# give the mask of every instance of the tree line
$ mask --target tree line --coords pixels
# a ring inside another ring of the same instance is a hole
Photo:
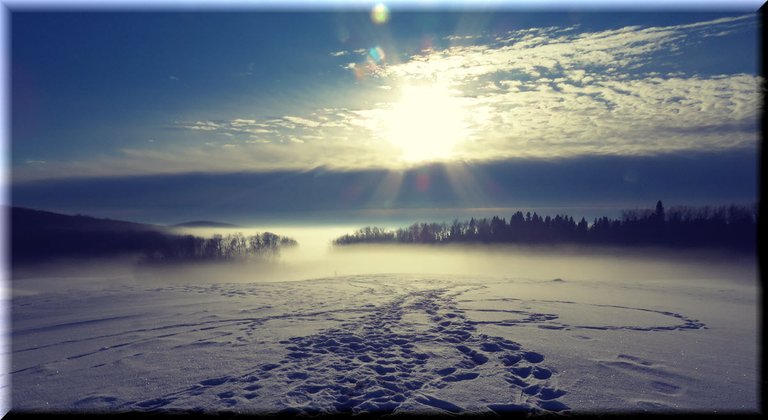
[[[144,252],[143,262],[174,262],[197,261],[226,261],[239,260],[257,257],[273,257],[278,255],[281,248],[297,246],[297,242],[293,238],[282,237],[270,232],[263,233],[246,236],[241,233],[230,234],[223,236],[217,233],[210,238],[204,238],[191,235],[164,235],[155,237],[153,242],[148,244]]]
[[[364,243],[500,243],[547,244],[640,245],[659,245],[684,248],[697,247],[727,248],[739,251],[755,251],[757,243],[756,227],[757,217],[757,206],[744,206],[732,205],[715,207],[709,206],[698,207],[680,206],[665,209],[662,202],[658,200],[655,209],[624,210],[620,219],[604,217],[596,218],[590,224],[584,217],[577,221],[566,215],[547,216],[543,217],[535,213],[517,211],[507,220],[498,216],[460,221],[456,219],[451,223],[415,223],[407,227],[394,230],[368,226],[334,240],[333,245],[346,245]]]

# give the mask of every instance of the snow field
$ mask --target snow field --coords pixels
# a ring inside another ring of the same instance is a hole
[[[11,408],[26,411],[181,411],[267,413],[381,412],[476,413],[524,410],[534,413],[672,411],[757,411],[758,395],[756,285],[750,282],[673,280],[638,282],[556,279],[398,273],[349,275],[311,280],[267,283],[169,282],[148,275],[119,277],[101,288],[89,287],[24,288],[37,282],[18,280],[19,293],[12,299]]]

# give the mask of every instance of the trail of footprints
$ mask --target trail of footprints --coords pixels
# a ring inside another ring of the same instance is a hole
[[[460,413],[468,409],[434,396],[447,387],[462,386],[483,376],[503,373],[506,389],[497,389],[499,402],[471,410],[496,412],[525,411],[534,413],[563,412],[570,408],[558,400],[566,392],[555,387],[555,373],[542,364],[544,357],[539,353],[523,350],[519,344],[505,339],[476,333],[475,325],[464,316],[444,290],[430,290],[401,297],[357,322],[345,324],[312,336],[292,338],[281,342],[287,351],[285,358],[278,363],[260,364],[251,372],[238,377],[226,376],[205,380],[187,389],[158,398],[128,404],[130,409],[150,411],[176,409],[208,411],[234,410],[239,411],[265,411],[304,413],[334,413],[391,412],[416,410]],[[414,315],[426,316],[427,323],[415,321]]]

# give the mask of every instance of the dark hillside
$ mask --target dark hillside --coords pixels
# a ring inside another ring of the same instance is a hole
[[[160,226],[77,215],[73,216],[44,211],[13,207],[10,210],[10,253],[12,262],[38,261],[58,257],[86,257],[138,253],[159,242],[170,233],[170,229]]]
[[[107,219],[103,219],[80,215],[66,215],[52,212],[16,207],[11,207],[11,228],[19,231],[46,230],[52,229],[58,231],[93,231],[110,232],[147,231],[169,231],[163,226]]]
[[[14,207],[10,209],[11,263],[32,263],[57,258],[87,258],[126,255],[135,255],[145,262],[158,263],[179,263],[193,261],[225,261],[277,255],[281,248],[296,246],[295,240],[267,232],[246,236],[241,234],[215,235],[211,238],[203,238],[190,235],[179,235],[171,227],[95,218],[81,215],[72,216],[43,211]]]

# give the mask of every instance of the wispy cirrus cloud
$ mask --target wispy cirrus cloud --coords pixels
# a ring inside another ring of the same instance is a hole
[[[744,30],[755,25],[755,16],[725,18],[685,25],[646,28],[634,26],[596,32],[579,32],[579,26],[534,28],[510,31],[502,35],[486,36],[471,45],[457,45],[423,54],[415,55],[405,62],[387,67],[385,72],[388,77],[411,78],[432,78],[439,77],[459,83],[468,83],[484,76],[511,74],[531,76],[535,78],[560,75],[572,71],[585,71],[627,78],[632,71],[658,58],[658,54],[673,55],[686,46],[701,42],[704,37],[724,36],[739,30]]]

